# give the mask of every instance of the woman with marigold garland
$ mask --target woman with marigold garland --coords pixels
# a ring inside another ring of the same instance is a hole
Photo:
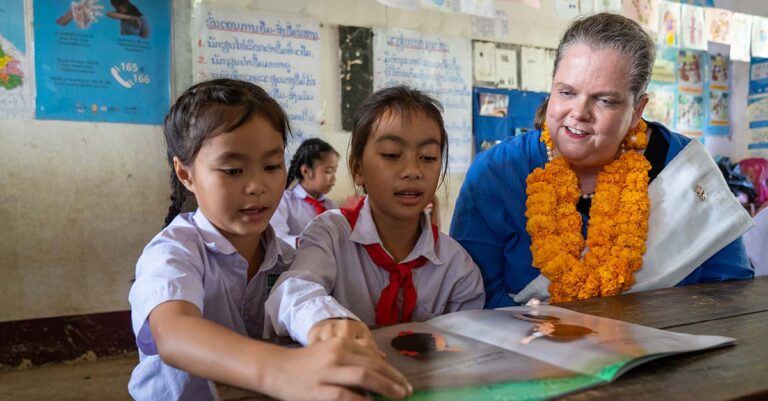
[[[534,298],[553,303],[702,282],[752,278],[753,274],[740,236],[754,224],[730,192],[719,170],[701,143],[672,132],[658,123],[644,121],[641,117],[648,100],[647,89],[655,57],[654,43],[636,22],[618,15],[603,13],[575,21],[565,33],[557,49],[551,95],[538,114],[544,117],[539,131],[510,138],[478,156],[469,171],[458,198],[450,233],[467,249],[483,273],[488,309],[525,303]]]

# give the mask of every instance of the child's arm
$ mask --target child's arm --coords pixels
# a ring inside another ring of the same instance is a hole
[[[204,319],[195,305],[185,301],[170,301],[159,305],[150,313],[149,320],[150,328],[162,360],[168,364],[198,376],[258,392],[282,399],[346,399],[364,401],[366,397],[355,392],[349,388],[359,388],[376,392],[388,397],[403,398],[413,391],[405,378],[387,363],[373,350],[338,337],[303,349],[286,349],[264,342],[249,339],[213,322]]]
[[[335,287],[338,267],[335,252],[343,239],[339,239],[338,228],[334,220],[337,216],[325,214],[316,218],[301,235],[301,244],[296,254],[290,270],[282,274],[273,289],[265,305],[267,320],[267,330],[273,329],[278,335],[289,335],[297,341],[305,345],[340,334],[350,338],[360,333],[359,326],[355,324],[347,324],[327,319],[347,318],[358,321],[356,316],[330,295]],[[320,327],[309,337],[313,327],[323,321],[327,321]]]

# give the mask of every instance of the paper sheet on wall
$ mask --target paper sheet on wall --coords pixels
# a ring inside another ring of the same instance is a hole
[[[730,50],[724,48],[727,46],[710,42],[710,48],[708,53],[707,74],[707,95],[706,120],[705,133],[710,136],[714,135],[721,136],[730,135],[730,112],[731,94],[730,75],[732,70],[730,61],[728,57]]]
[[[700,7],[683,4],[681,6],[681,47],[690,49],[701,50],[707,50],[707,42],[705,34],[705,16],[704,9]]]
[[[580,14],[579,5],[579,0],[554,0],[555,10],[557,17],[562,19],[569,20],[573,19]]]
[[[659,27],[658,20],[658,8],[659,0],[623,0],[623,15],[638,22],[643,28],[653,32],[657,32]]]
[[[34,115],[33,85],[31,74],[32,70],[26,45],[24,0],[0,0],[0,118],[28,119]]]
[[[448,0],[420,0],[419,4],[422,8],[437,11],[448,13],[453,13],[454,9],[453,8]]]
[[[133,7],[122,13],[119,3],[89,1],[65,2],[58,0],[37,0],[33,2],[36,82],[36,118],[41,119],[150,124],[161,124],[170,104],[171,56],[171,0],[132,0]]]
[[[450,144],[449,167],[451,173],[463,173],[468,169],[473,154],[472,143],[472,99],[471,44],[468,39],[456,37],[429,35],[413,31],[394,29],[374,29],[374,90],[401,84],[410,85],[436,97],[444,107],[443,117]]]
[[[545,49],[545,78],[546,76],[545,85],[545,92],[551,92],[554,67],[554,65],[556,54],[556,49]]]
[[[197,2],[193,11],[192,32],[193,78],[195,82],[218,78],[230,78],[248,81],[260,86],[279,102],[288,115],[293,131],[288,143],[286,154],[290,156],[304,139],[318,136],[320,132],[320,114],[322,107],[320,101],[317,72],[320,61],[320,34],[318,22],[297,17],[277,17],[254,13],[240,8]]]
[[[768,96],[759,96],[748,99],[747,116],[749,124],[749,136],[747,148],[751,157],[768,157]]]
[[[730,53],[731,60],[743,61],[750,62],[750,46],[751,36],[752,16],[750,15],[739,13],[734,13],[732,21]]]
[[[495,43],[475,41],[473,44],[473,65],[474,81],[496,83],[496,78],[495,67],[496,63],[495,48]]]
[[[649,101],[644,111],[643,117],[650,121],[656,121],[661,123],[670,129],[674,129],[676,119],[678,87],[676,74],[677,64],[679,57],[678,50],[673,48],[658,48],[657,55],[654,65],[650,84],[647,91],[649,96]]]
[[[521,46],[521,90],[537,92],[546,92],[546,83],[547,69],[545,49]]]
[[[595,6],[596,0],[579,0],[579,14],[584,15],[590,15],[595,13]]]
[[[594,12],[597,13],[607,12],[612,13],[620,13],[622,10],[622,0],[594,0]]]
[[[751,52],[751,56],[754,57],[768,58],[768,18],[753,16],[752,19]]]
[[[499,88],[512,89],[519,89],[518,76],[518,51],[514,49],[497,48],[495,51],[496,55],[496,68],[497,85]]]
[[[704,64],[704,57],[706,57],[706,53],[701,51],[689,50],[681,50],[678,51],[677,69],[678,83],[680,92],[698,95],[703,95],[705,69]]]
[[[648,88],[649,101],[644,111],[643,116],[646,120],[658,122],[671,129],[674,125],[674,118],[676,93],[673,87],[666,88],[659,86],[652,82]]]
[[[763,58],[753,57],[750,62],[749,83],[749,89],[748,94],[750,97],[755,96],[764,96],[768,95],[768,58]]]
[[[677,118],[675,127],[680,133],[692,137],[702,137],[704,129],[704,114],[706,106],[704,100],[704,80],[705,70],[703,57],[706,57],[706,53],[701,51],[689,50],[679,50],[677,62],[678,92]]]
[[[488,18],[494,18],[496,9],[494,0],[458,0],[458,12]]]
[[[501,2],[505,2],[522,4],[535,8],[540,9],[541,7],[541,0],[498,0]]]
[[[418,10],[418,0],[377,0],[377,2],[388,7],[404,9],[411,10]]]
[[[507,41],[509,36],[509,18],[506,10],[497,9],[495,12],[495,18],[488,18],[476,16],[471,16],[471,22],[472,36],[476,38],[493,39],[504,41]]]
[[[670,47],[679,47],[681,27],[680,21],[681,17],[681,4],[664,1],[658,3],[658,34],[657,38],[659,45]]]
[[[713,42],[727,44],[731,44],[731,23],[733,16],[733,11],[713,8],[705,8],[705,16],[707,32],[707,40]]]

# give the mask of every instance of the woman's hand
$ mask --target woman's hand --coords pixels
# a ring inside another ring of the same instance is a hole
[[[269,371],[271,375],[265,382],[265,387],[275,397],[287,400],[340,400],[361,401],[368,400],[367,391],[378,393],[390,398],[401,399],[411,394],[413,389],[404,376],[390,365],[372,348],[359,344],[352,340],[336,336],[321,341],[302,349],[284,349]]]
[[[380,353],[374,341],[373,336],[366,324],[360,321],[351,319],[337,319],[333,318],[320,321],[311,328],[308,337],[308,344],[311,345],[333,338],[338,337],[346,338],[354,341],[361,345],[369,347]]]

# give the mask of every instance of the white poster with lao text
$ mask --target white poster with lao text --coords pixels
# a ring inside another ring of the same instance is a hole
[[[219,78],[237,79],[251,82],[263,88],[280,103],[287,113],[293,132],[285,154],[291,155],[304,139],[318,136],[320,132],[320,118],[321,106],[318,82],[318,74],[320,62],[320,30],[318,22],[296,17],[276,17],[253,13],[244,8],[240,9],[210,4],[195,5],[192,38],[194,82]]]
[[[374,34],[374,90],[403,84],[419,89],[439,100],[444,108],[443,119],[450,143],[449,168],[450,173],[465,173],[472,160],[472,53],[470,40],[465,38],[427,35],[419,32],[394,29],[375,29]]]

